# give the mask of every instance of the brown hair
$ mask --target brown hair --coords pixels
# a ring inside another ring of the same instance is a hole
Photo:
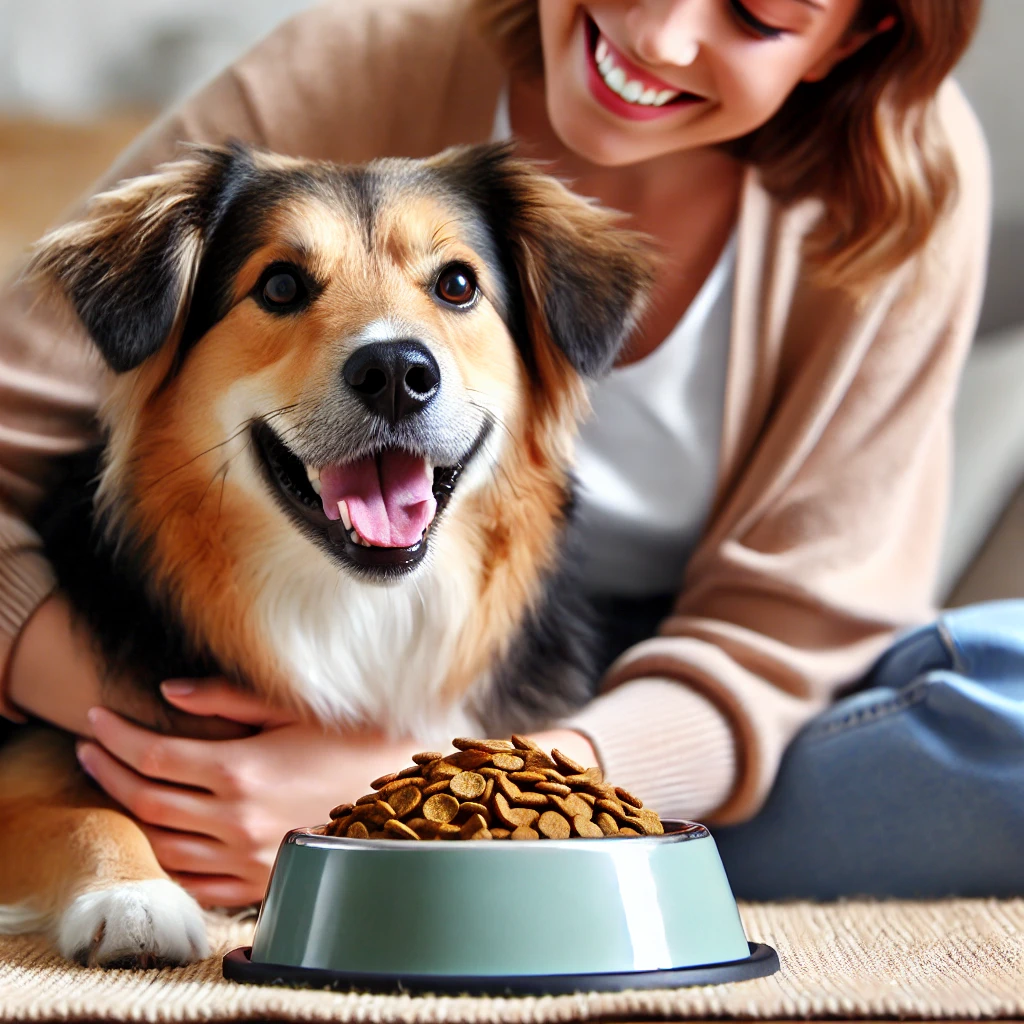
[[[937,121],[936,92],[970,42],[979,18],[982,0],[865,0],[850,31],[870,29],[888,15],[895,17],[894,27],[876,35],[820,82],[800,84],[769,122],[749,135],[725,144],[729,152],[760,169],[765,187],[782,202],[814,196],[824,203],[825,216],[809,239],[807,253],[823,283],[861,292],[921,249],[940,215],[955,193],[957,181],[952,156]],[[543,71],[537,0],[477,0],[477,12],[483,30],[497,45],[510,68],[536,74]]]

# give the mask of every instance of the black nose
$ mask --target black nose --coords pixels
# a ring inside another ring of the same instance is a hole
[[[378,342],[365,345],[354,352],[345,363],[342,373],[345,380],[371,411],[393,422],[422,410],[438,393],[441,378],[440,369],[435,359],[426,347],[416,341],[405,340],[393,342]]]

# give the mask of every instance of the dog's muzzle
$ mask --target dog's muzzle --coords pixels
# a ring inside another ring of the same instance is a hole
[[[365,412],[357,426],[339,447],[360,453],[358,457],[311,463],[287,445],[266,421],[257,421],[251,433],[267,483],[286,512],[336,558],[374,578],[392,577],[412,570],[425,556],[431,532],[450,500],[466,466],[483,445],[492,425],[487,418],[476,436],[455,461],[436,464],[431,457],[431,431],[424,414],[441,389],[441,369],[428,349],[416,341],[374,342],[357,349],[342,366],[342,380]]]

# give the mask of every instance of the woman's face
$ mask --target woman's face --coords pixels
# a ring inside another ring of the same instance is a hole
[[[766,123],[800,82],[820,79],[870,36],[849,30],[861,0],[584,0],[539,0],[547,105],[552,126],[566,145],[588,160],[607,166],[631,164],[666,154],[738,138]]]

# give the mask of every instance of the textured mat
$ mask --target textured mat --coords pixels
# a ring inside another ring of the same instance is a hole
[[[1024,1017],[1024,901],[978,901],[743,905],[741,911],[749,938],[774,945],[780,955],[783,969],[772,978],[697,989],[519,999],[389,996],[303,991],[239,985],[222,979],[218,957],[186,969],[140,972],[88,970],[67,965],[52,955],[41,940],[0,938],[0,1020],[202,1021],[276,1019],[291,1021],[402,1022],[430,1024],[504,1022],[552,1022],[602,1018],[726,1017],[760,1018],[829,1017],[975,1018]],[[253,924],[211,918],[211,935],[222,951],[248,942]]]

